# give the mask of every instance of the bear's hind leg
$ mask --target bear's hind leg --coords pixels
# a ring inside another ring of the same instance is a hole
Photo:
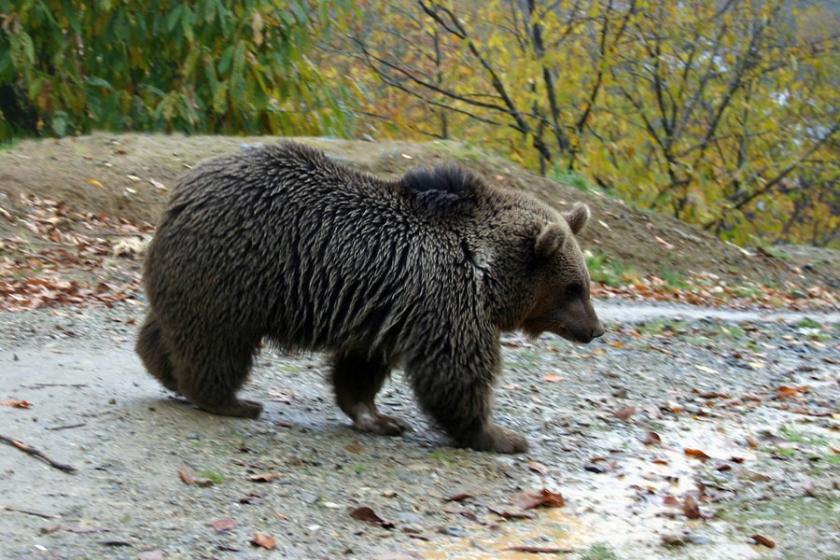
[[[163,340],[161,326],[154,312],[150,309],[142,326],[134,349],[140,357],[147,370],[165,387],[174,392],[178,392],[178,384],[174,374],[173,367],[170,357],[170,353]]]
[[[386,435],[399,435],[407,429],[407,425],[401,421],[378,412],[374,400],[390,371],[389,366],[383,361],[369,358],[361,353],[345,352],[336,354],[333,358],[333,366],[331,378],[335,393],[337,404],[351,419],[356,430]]]
[[[257,342],[235,339],[217,339],[203,338],[199,348],[191,348],[181,354],[176,362],[178,385],[179,391],[195,405],[201,409],[217,415],[248,418],[257,418],[263,410],[261,403],[237,398],[236,393],[244,383],[250,371]]]

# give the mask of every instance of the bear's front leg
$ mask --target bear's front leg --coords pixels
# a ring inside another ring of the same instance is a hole
[[[360,431],[393,436],[401,434],[409,428],[403,421],[379,413],[375,403],[375,397],[381,388],[390,371],[390,367],[385,361],[368,356],[363,352],[337,352],[333,358],[332,381],[337,403],[342,410],[352,419],[354,428]]]
[[[491,419],[492,389],[493,380],[499,364],[498,350],[494,348],[460,356],[432,352],[420,359],[409,362],[406,369],[420,405],[455,441],[458,446],[470,448],[475,450],[502,453],[521,453],[528,450],[528,442],[523,436],[494,424]]]

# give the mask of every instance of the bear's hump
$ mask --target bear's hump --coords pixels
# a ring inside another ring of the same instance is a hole
[[[418,202],[420,206],[433,210],[447,210],[462,209],[475,205],[481,194],[486,188],[481,178],[465,169],[454,165],[440,165],[432,168],[417,168],[408,171],[401,180],[404,191],[406,195]]]

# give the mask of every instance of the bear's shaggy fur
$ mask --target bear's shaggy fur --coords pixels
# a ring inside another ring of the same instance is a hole
[[[574,236],[589,218],[589,209],[580,205],[564,217],[527,196],[494,188],[457,166],[411,171],[397,181],[386,181],[341,166],[313,148],[285,142],[203,162],[183,177],[175,189],[148,252],[143,279],[151,307],[135,346],[147,369],[167,388],[181,393],[206,412],[256,418],[263,406],[235,395],[246,379],[259,344],[265,337],[277,347],[332,351],[332,380],[338,404],[358,429],[387,434],[400,434],[403,423],[378,413],[373,400],[393,366],[403,366],[421,406],[460,446],[503,452],[527,450],[526,439],[491,423],[491,389],[500,368],[499,335],[518,328],[534,335],[547,330],[584,343],[604,332],[589,301],[589,276]]]

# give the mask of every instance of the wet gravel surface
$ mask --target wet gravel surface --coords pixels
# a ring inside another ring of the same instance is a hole
[[[608,336],[588,346],[576,346],[550,335],[533,342],[515,335],[504,338],[505,371],[497,386],[497,421],[526,434],[533,445],[529,454],[511,457],[455,449],[421,417],[399,372],[378,398],[383,411],[408,421],[413,431],[395,439],[356,433],[333,403],[323,377],[327,370],[320,355],[285,356],[266,349],[244,394],[267,405],[259,421],[213,417],[166,393],[143,370],[131,347],[143,306],[122,303],[112,308],[69,308],[0,314],[0,401],[26,400],[31,408],[0,407],[0,435],[18,440],[78,469],[74,475],[62,472],[8,445],[0,445],[0,558],[520,558],[535,558],[533,553],[505,550],[520,546],[559,550],[554,556],[590,560],[617,558],[837,558],[840,532],[840,325],[794,317],[791,321],[649,318],[640,323],[616,312]],[[565,496],[565,507],[522,510],[521,495],[546,488]],[[354,519],[349,513],[369,506],[389,527]],[[267,534],[277,542],[274,551],[250,545],[256,531]],[[213,481],[211,486],[184,483],[191,478]],[[698,503],[700,517],[691,512],[686,497]],[[756,543],[753,534],[773,542],[775,548]]]

